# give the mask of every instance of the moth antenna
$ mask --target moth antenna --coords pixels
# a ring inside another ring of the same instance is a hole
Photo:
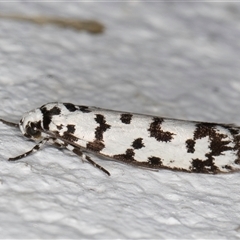
[[[1,122],[7,125],[12,127],[19,128],[19,124],[17,123],[10,122],[2,119],[0,119]]]

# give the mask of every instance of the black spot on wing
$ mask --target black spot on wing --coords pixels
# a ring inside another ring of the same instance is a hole
[[[209,147],[211,151],[208,153],[209,157],[222,155],[224,151],[233,150],[233,148],[227,145],[232,141],[228,140],[223,140],[229,137],[225,134],[219,133],[216,128],[216,124],[208,123],[199,123],[194,133],[194,140],[200,139],[205,137],[209,137],[210,142],[210,146]]]
[[[43,115],[43,128],[47,130],[49,130],[49,124],[51,123],[52,117],[52,116],[56,115],[60,115],[61,113],[61,109],[56,106],[55,106],[49,110],[45,107],[45,105],[40,108],[40,109]]]
[[[71,112],[73,112],[77,110],[76,106],[74,104],[70,103],[63,103],[64,106]]]
[[[70,133],[74,134],[74,133],[76,129],[75,130],[75,126],[76,125],[71,124],[67,125],[67,132]]]
[[[162,166],[162,162],[160,158],[159,157],[155,157],[153,156],[148,158],[149,162],[150,165],[154,165],[159,167]]]
[[[190,139],[186,140],[185,144],[186,143],[187,152],[190,153],[194,153],[195,152],[195,148],[193,147],[195,147],[195,143],[197,142],[193,141],[195,140]]]
[[[110,128],[110,125],[106,124],[105,118],[104,116],[100,114],[96,114],[95,121],[100,125],[95,128],[95,140],[93,142],[89,142],[87,145],[87,149],[97,152],[100,152],[105,146],[103,142],[103,135],[105,131]]]
[[[192,162],[191,171],[197,173],[218,173],[219,171],[218,167],[214,164],[214,160],[213,158],[209,158],[206,160],[201,160],[197,158],[198,159],[193,159]]]
[[[140,148],[144,147],[143,141],[142,143],[143,138],[138,138],[134,140],[132,144],[132,147],[135,149],[142,149]]]
[[[130,123],[132,119],[132,116],[134,115],[127,113],[123,114],[121,114],[120,121],[121,119],[122,123],[126,124],[130,124]]]
[[[153,121],[150,125],[150,126],[148,130],[150,133],[150,137],[154,137],[157,141],[168,142],[169,142],[173,139],[173,135],[175,135],[175,134],[168,131],[164,132],[161,128],[161,125],[164,120],[163,119],[158,117],[154,117],[153,120]]]
[[[106,131],[108,130],[106,129],[110,129],[110,125],[108,124],[106,124],[105,118],[104,116],[100,114],[96,114],[96,116],[95,120],[99,125],[100,126],[96,127],[95,132],[95,136],[96,140],[102,141],[103,139],[103,133]]]
[[[47,130],[49,130],[49,125],[51,122],[52,117],[49,115],[44,115],[43,118],[43,128]]]
[[[55,105],[52,109],[48,110],[50,115],[52,116],[55,115],[60,115],[61,111],[61,109],[56,106]]]
[[[230,166],[228,165],[226,165],[222,167],[230,171],[234,169]]]
[[[208,136],[210,137],[214,137],[214,136],[216,132],[215,128],[216,124],[212,123],[200,123],[196,125],[196,129],[194,133],[194,139],[197,140],[195,139],[200,139]]]
[[[118,160],[120,160],[126,162],[130,162],[135,161],[134,158],[134,156],[135,154],[133,149],[127,149],[125,153],[123,154],[113,155],[113,159],[114,158]]]
[[[228,125],[211,123],[197,123],[196,126],[196,130],[194,131],[193,138],[186,141],[187,150],[190,152],[194,150],[194,146],[198,139],[202,139],[203,138],[208,137],[209,147],[209,151],[205,155],[206,159],[199,159],[197,158],[192,160],[192,164],[190,168],[192,172],[207,173],[216,173],[220,172],[218,164],[216,161],[216,156],[224,155],[226,151],[237,151],[237,158],[235,162],[239,160],[239,149],[240,143],[239,145],[240,140],[238,136],[239,130]],[[229,131],[229,135],[232,135],[233,140],[229,138],[228,134],[224,134],[219,131],[217,126],[224,128]],[[226,165],[220,167],[230,170],[231,166]],[[233,142],[234,143],[234,147],[228,145]]]
[[[92,142],[89,142],[86,147],[88,148],[86,149],[88,149],[95,152],[99,152],[105,147],[104,143],[100,142],[102,141],[96,140]]]
[[[239,134],[240,132],[240,128],[238,127],[233,126],[235,125],[227,125],[223,124],[222,127],[223,127],[228,130],[229,130],[230,133],[234,136]]]
[[[75,125],[69,124],[68,126],[67,124],[67,129],[64,133],[63,131],[62,138],[63,138],[69,142],[77,142],[79,139],[78,138],[74,136],[75,129]],[[55,134],[58,135],[58,133]]]
[[[88,106],[78,106],[79,110],[84,113],[88,113],[92,112],[89,108]]]

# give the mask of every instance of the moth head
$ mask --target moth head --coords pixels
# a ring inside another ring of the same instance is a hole
[[[34,110],[24,114],[22,118],[19,123],[19,125],[20,129],[24,136],[34,140],[41,140],[43,137],[41,123],[42,117],[41,113],[39,109],[36,109]]]

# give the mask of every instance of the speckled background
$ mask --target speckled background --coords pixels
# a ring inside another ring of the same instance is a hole
[[[239,124],[240,76],[239,66],[240,60],[240,5],[236,3],[151,3],[136,2],[100,3],[95,2],[87,3],[6,3],[0,2],[0,13],[37,16],[73,17],[84,19],[95,19],[103,23],[106,28],[102,35],[94,35],[69,29],[65,29],[50,25],[41,26],[26,22],[0,19],[0,117],[17,122],[23,113],[50,101],[65,101],[83,105],[89,105],[118,110],[130,111],[190,120],[222,122]],[[0,237],[4,239],[37,238],[99,239],[108,238],[145,238],[238,239],[240,235],[240,215],[239,190],[240,174],[212,175],[192,174],[163,170],[158,172],[140,169],[94,157],[94,159],[112,173],[110,178],[67,151],[61,151],[52,147],[46,147],[41,151],[18,162],[8,162],[7,158],[25,152],[35,144],[24,138],[19,131],[0,124]]]

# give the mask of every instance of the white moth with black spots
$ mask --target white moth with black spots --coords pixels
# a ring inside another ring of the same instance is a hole
[[[199,173],[223,173],[232,172],[240,169],[240,128],[232,125],[178,120],[131,113],[114,111],[93,107],[81,106],[68,103],[48,103],[23,115],[19,124],[11,123],[0,119],[3,123],[16,127],[19,127],[24,136],[39,142],[31,150],[19,156],[13,158],[9,158],[9,161],[14,161],[27,156],[31,153],[39,150],[42,145],[48,142],[56,146],[68,149],[101,170],[110,176],[110,173],[102,167],[94,162],[87,154],[92,153],[106,157],[111,160],[115,160],[137,166],[153,169],[168,169]]]

